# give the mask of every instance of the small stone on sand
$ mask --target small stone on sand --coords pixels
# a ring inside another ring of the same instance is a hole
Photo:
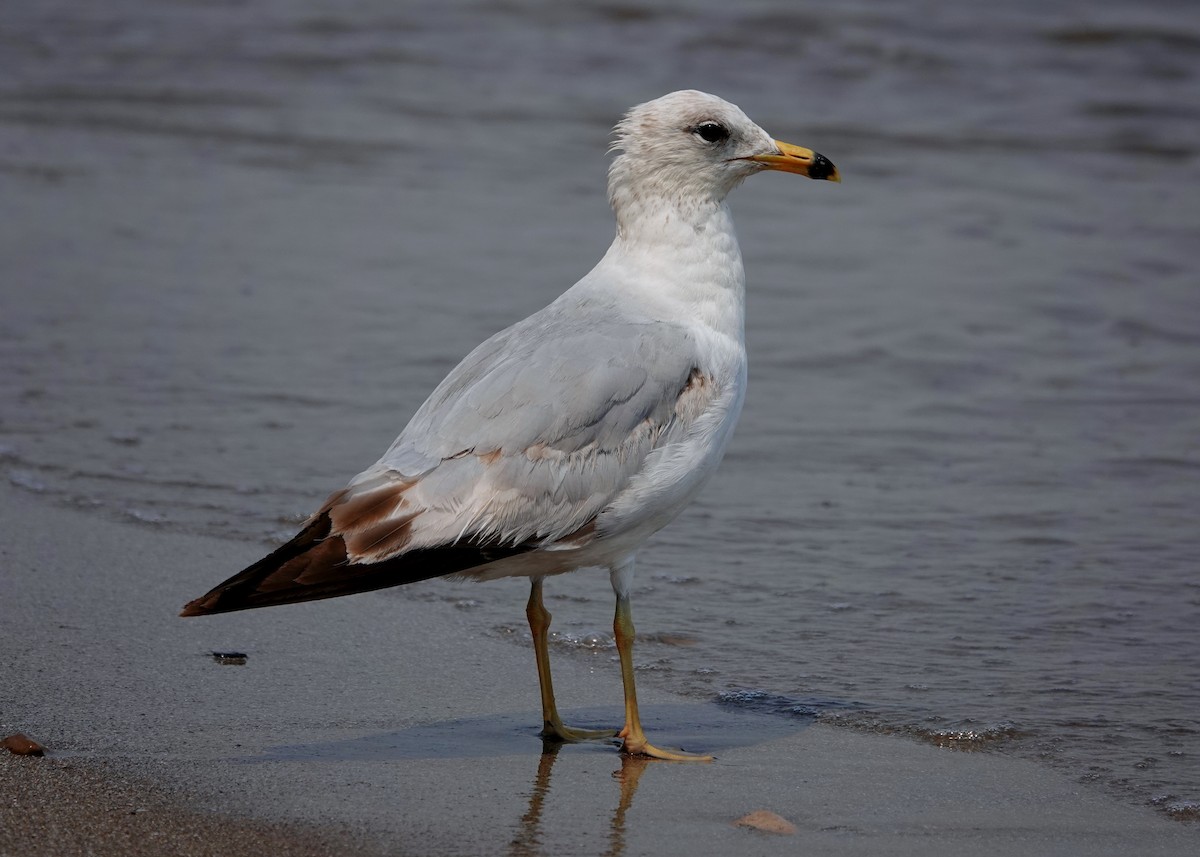
[[[758,810],[746,814],[732,823],[736,826],[751,828],[772,834],[793,835],[797,832],[796,826],[777,814],[766,810]]]
[[[16,755],[43,756],[45,751],[44,747],[21,733],[14,733],[0,741],[0,747]]]

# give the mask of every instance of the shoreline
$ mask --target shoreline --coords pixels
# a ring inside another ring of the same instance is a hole
[[[1146,808],[1130,807],[1035,763],[989,753],[966,753],[804,721],[733,711],[646,687],[642,691],[647,730],[661,744],[715,752],[714,764],[648,763],[621,757],[608,743],[570,745],[547,755],[537,737],[537,685],[530,652],[488,636],[452,606],[379,594],[190,621],[176,618],[179,606],[217,570],[238,567],[256,548],[213,538],[164,532],[55,506],[6,484],[0,487],[6,591],[0,610],[9,655],[0,729],[24,732],[49,748],[47,759],[3,759],[0,776],[23,825],[0,829],[0,854],[30,853],[31,842],[86,843],[92,853],[132,853],[126,843],[191,842],[199,850],[224,837],[225,848],[179,852],[236,854],[269,840],[277,853],[656,853],[792,853],[798,846],[831,854],[1178,854],[1195,843],[1195,830]],[[620,716],[620,686],[615,672],[557,658],[555,679],[564,713],[582,725],[602,725]],[[732,823],[756,809],[776,812],[799,828],[793,837],[734,827]],[[247,652],[245,665],[217,664],[211,651]],[[141,800],[154,811],[129,815],[123,808]]]

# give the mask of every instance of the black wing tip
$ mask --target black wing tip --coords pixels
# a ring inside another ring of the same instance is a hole
[[[179,615],[185,618],[325,599],[381,589],[459,573],[533,550],[534,546],[528,543],[513,546],[457,544],[434,548],[419,548],[379,562],[355,562],[349,560],[343,535],[332,533],[329,513],[324,511],[289,542],[272,553],[185,605]]]
[[[220,588],[201,597],[194,599],[186,604],[178,615],[183,618],[217,614],[232,611],[240,608],[221,605],[221,595]]]
[[[331,524],[328,512],[323,510],[295,536],[270,554],[218,585],[202,596],[186,603],[178,616],[189,617],[222,613],[268,605],[273,602],[257,603],[246,597],[253,595],[262,580],[291,560],[303,555],[322,542],[328,536]]]

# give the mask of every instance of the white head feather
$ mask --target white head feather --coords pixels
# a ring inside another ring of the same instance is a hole
[[[610,150],[619,152],[609,168],[609,199],[620,220],[624,205],[651,196],[693,205],[703,201],[719,203],[746,177],[767,167],[748,158],[780,151],[769,134],[747,117],[738,107],[718,97],[694,89],[672,93],[632,108],[615,128],[616,138]]]

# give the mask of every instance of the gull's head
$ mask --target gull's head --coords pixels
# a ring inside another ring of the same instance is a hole
[[[619,152],[609,169],[609,195],[616,208],[626,199],[648,195],[721,200],[748,175],[771,169],[795,173],[815,179],[840,181],[837,170],[829,160],[812,150],[777,141],[745,115],[737,106],[705,92],[686,90],[672,93],[632,108],[616,127],[612,150]]]

